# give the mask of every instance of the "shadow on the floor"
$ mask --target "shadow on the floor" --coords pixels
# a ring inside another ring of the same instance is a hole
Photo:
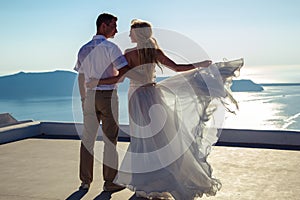
[[[147,198],[139,197],[136,196],[136,194],[133,194],[133,196],[131,196],[129,200],[149,200]]]
[[[68,197],[67,196],[66,200],[79,200],[84,196],[85,196],[88,191],[89,190],[84,190],[80,189],[74,192]]]
[[[112,193],[111,192],[103,191],[98,195],[98,196],[93,199],[96,200],[110,200],[111,198]]]

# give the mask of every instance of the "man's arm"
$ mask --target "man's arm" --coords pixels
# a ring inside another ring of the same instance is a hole
[[[93,88],[99,85],[115,84],[121,82],[125,79],[125,77],[139,81],[143,81],[144,80],[144,76],[138,72],[130,70],[132,69],[130,66],[126,65],[126,66],[122,68],[119,70],[119,74],[116,76],[108,78],[97,80],[99,79],[93,79],[87,83],[86,82],[86,87],[91,88]]]
[[[133,68],[128,65],[125,66],[118,70],[118,74],[117,76],[103,79],[101,79],[98,81],[98,85],[115,84],[121,82],[123,82],[124,78],[127,77],[131,79],[138,80],[142,81],[143,80],[143,76],[138,72],[131,70]]]
[[[83,73],[79,73],[78,78],[78,83],[80,95],[81,96],[82,108],[82,109],[85,107],[83,107],[86,95],[85,79],[85,77]]]
[[[134,70],[132,70],[133,68],[127,65],[127,66],[124,67],[119,70],[119,74],[118,76],[120,77],[121,81],[123,81],[125,77],[138,81],[144,81],[144,76],[140,73]]]

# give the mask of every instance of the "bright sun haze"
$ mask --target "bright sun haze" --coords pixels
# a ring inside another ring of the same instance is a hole
[[[177,32],[192,40],[203,48],[211,60],[221,62],[223,58],[232,59],[244,57],[245,61],[245,72],[249,67],[249,72],[255,72],[255,77],[244,77],[249,79],[253,78],[259,82],[266,80],[271,81],[285,81],[295,82],[296,77],[299,77],[300,27],[300,14],[298,10],[300,6],[300,1],[289,0],[283,1],[261,0],[246,0],[242,2],[237,0],[229,1],[218,0],[214,1],[202,1],[192,0],[187,2],[176,0],[167,0],[159,2],[146,1],[142,4],[136,0],[125,2],[121,0],[109,1],[87,0],[88,1],[71,0],[61,1],[57,0],[45,1],[28,0],[24,1],[12,0],[0,2],[0,20],[2,25],[0,41],[1,67],[0,76],[15,73],[21,71],[29,72],[36,71],[52,71],[56,69],[73,70],[79,48],[91,39],[95,32],[95,21],[98,15],[103,12],[112,13],[118,17],[118,34],[128,34],[131,19],[140,18],[152,23],[153,27]],[[186,49],[187,54],[194,54],[193,48]],[[157,41],[162,44],[165,41]]]

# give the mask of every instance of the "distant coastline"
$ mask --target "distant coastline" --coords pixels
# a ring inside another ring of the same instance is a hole
[[[259,85],[264,86],[300,86],[300,83],[262,83]]]
[[[20,72],[12,75],[0,76],[0,99],[18,99],[34,97],[53,97],[72,96],[74,87],[77,87],[76,80],[77,82],[77,73],[69,71],[57,70],[58,71],[46,72]],[[251,80],[247,79],[243,79],[239,80],[233,80],[231,88],[232,92],[259,92],[264,90],[262,86],[299,86],[300,83],[263,83],[259,84],[255,83]],[[119,91],[128,91],[129,84],[129,80],[125,79],[123,83],[119,84]],[[158,82],[169,77],[157,77]]]
[[[77,74],[73,72],[68,71],[56,70],[58,71],[46,72],[21,72],[14,74],[0,77],[0,99],[23,99],[35,97],[57,97],[72,96],[74,84],[75,79],[76,81]]]

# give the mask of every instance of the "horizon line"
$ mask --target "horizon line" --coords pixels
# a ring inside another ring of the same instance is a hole
[[[0,79],[1,78],[8,76],[13,76],[19,74],[36,74],[60,72],[68,72],[72,73],[77,74],[77,72],[73,70],[61,69],[53,69],[55,70],[41,71],[19,71],[14,73],[8,74],[0,75]],[[282,86],[286,85],[286,86],[290,85],[291,86],[295,85],[300,85],[300,82],[259,82],[261,83],[253,81],[251,78],[245,79],[244,77],[243,79],[238,78],[233,80],[233,81],[242,80],[250,80],[255,83],[264,86]],[[176,74],[159,74],[155,76],[158,77],[170,77]]]

